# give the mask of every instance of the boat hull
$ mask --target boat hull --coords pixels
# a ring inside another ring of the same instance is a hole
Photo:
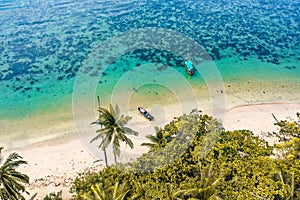
[[[147,119],[150,121],[154,120],[154,117],[147,111],[141,107],[138,107],[138,111]]]
[[[184,60],[184,65],[185,69],[189,75],[193,75],[194,73],[194,68],[191,60],[187,58]]]

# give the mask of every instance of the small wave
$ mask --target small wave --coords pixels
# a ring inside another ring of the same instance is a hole
[[[126,13],[128,13],[134,10],[135,8],[134,3],[135,5],[135,1],[124,1],[122,2],[118,1],[113,0],[109,1],[101,2],[91,10],[97,13],[103,13],[103,16],[117,16],[122,15]]]
[[[28,22],[24,21],[16,23],[17,26],[31,26],[38,25],[47,24],[55,21],[53,20],[38,20],[36,21]]]
[[[22,6],[8,5],[0,5],[0,10],[11,10],[18,9],[26,7],[27,6]]]
[[[26,7],[26,5],[22,4],[20,4],[17,2],[9,0],[3,0],[5,1],[0,1],[0,10],[12,10]]]
[[[57,8],[61,9],[70,7],[71,5],[71,8],[74,4],[78,3],[74,0],[69,0],[71,1],[66,1],[56,2],[52,5],[56,8]]]

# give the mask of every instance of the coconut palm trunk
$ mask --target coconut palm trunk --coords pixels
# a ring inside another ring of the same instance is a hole
[[[114,155],[114,160],[117,165],[117,157],[115,153]]]
[[[104,152],[105,162],[106,166],[108,166],[107,155],[106,148],[102,151]],[[98,105],[99,117],[100,119],[100,113],[101,115],[100,108],[100,98],[101,97],[97,96],[98,101]],[[102,128],[102,125],[100,125],[100,128]],[[102,139],[103,141],[103,136]]]

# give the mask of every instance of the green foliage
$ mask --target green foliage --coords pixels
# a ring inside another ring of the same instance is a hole
[[[276,145],[277,150],[281,157],[281,158],[277,159],[276,161],[279,167],[278,172],[276,177],[281,183],[282,187],[286,189],[286,193],[283,199],[300,199],[300,113],[297,113],[297,120],[283,120],[276,123],[280,128],[278,136],[283,142]]]
[[[146,138],[152,142],[148,143],[143,143],[140,145],[144,146],[148,146],[150,148],[150,152],[151,152],[155,151],[164,147],[172,140],[172,136],[170,135],[168,131],[164,130],[161,129],[156,126],[155,129],[156,135],[147,135]]]
[[[102,140],[99,145],[99,149],[100,147],[104,151],[111,142],[113,147],[113,152],[115,156],[115,163],[116,161],[116,157],[120,155],[120,142],[125,142],[131,149],[134,146],[132,142],[126,135],[127,134],[135,135],[135,136],[139,134],[135,131],[125,126],[131,118],[132,117],[121,115],[120,116],[120,111],[117,105],[116,105],[114,109],[113,107],[110,103],[109,110],[101,107],[99,110],[100,113],[98,121],[91,123],[101,125],[102,128],[99,129],[95,132],[100,133],[92,139],[91,142],[93,142],[100,139]]]
[[[156,135],[148,136],[150,142],[143,144],[150,147],[150,151],[144,154],[132,163],[108,167],[98,173],[87,173],[76,179],[72,189],[75,199],[102,199],[113,198],[114,191],[119,191],[120,196],[125,199],[168,199],[172,200],[187,199],[272,199],[280,200],[289,199],[299,199],[300,177],[299,147],[300,141],[298,129],[300,121],[286,122],[277,122],[282,128],[279,134],[289,134],[289,139],[279,147],[284,157],[280,159],[275,159],[273,153],[273,147],[269,146],[267,142],[262,140],[248,130],[225,131],[220,123],[209,115],[202,115],[200,111],[194,110],[189,114],[179,117],[160,129],[156,127]]]
[[[21,156],[14,152],[15,153],[11,153],[5,161],[0,168],[0,199],[3,200],[8,200],[6,199],[15,200],[21,200],[25,199],[22,193],[27,191],[25,189],[25,184],[29,184],[29,177],[25,174],[20,173],[16,170],[20,165],[27,164],[27,162],[23,160]],[[3,162],[3,158],[0,156],[0,164]],[[4,147],[0,147],[0,155],[2,151]]]
[[[102,181],[103,180],[101,175],[99,173],[87,171],[87,172],[81,174],[77,177],[76,177],[73,185],[71,186],[70,191],[71,193],[75,193],[81,195],[85,192],[91,191],[90,190],[91,186],[96,184]],[[106,169],[108,169],[107,167]]]
[[[281,150],[281,154],[284,156],[287,161],[296,164],[296,162],[300,160],[300,113],[297,113],[298,120],[289,120],[291,121],[283,120],[276,123],[280,128],[278,136],[284,142],[277,145],[276,146],[278,150]]]
[[[283,141],[287,141],[293,138],[300,138],[300,113],[297,113],[296,115],[298,119],[296,120],[291,119],[291,118],[288,120],[283,120],[279,121],[276,123],[274,124],[280,127],[280,129],[278,133],[275,133],[280,140]]]
[[[226,168],[228,174],[222,182],[219,187],[220,192],[219,193],[220,197],[224,198],[241,199],[244,197],[247,199],[257,199],[258,197],[264,199],[274,199],[274,197],[283,197],[285,192],[284,188],[280,188],[280,181],[273,179],[276,173],[277,167],[271,158],[263,156],[259,156],[261,157],[242,159],[237,159],[230,164],[227,164],[229,168]]]
[[[104,187],[103,185],[98,183],[98,184],[92,186],[91,188],[92,194],[85,193],[82,195],[82,199],[87,200],[123,200],[129,191],[129,188],[126,183],[119,184],[119,182],[116,182],[115,185],[108,188]]]
[[[175,192],[174,195],[176,197],[180,197],[184,199],[190,198],[199,199],[217,199],[221,198],[216,195],[216,189],[223,177],[217,177],[213,175],[213,174],[215,170],[213,166],[209,165],[210,166],[199,166],[199,172],[198,170],[199,175],[189,179],[190,180],[186,183],[181,184],[180,188],[184,188]]]
[[[52,192],[49,194],[47,194],[44,198],[44,200],[62,200],[62,191],[58,191],[60,192]]]

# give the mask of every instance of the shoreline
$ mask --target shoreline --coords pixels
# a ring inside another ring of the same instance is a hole
[[[10,152],[18,152],[28,163],[28,165],[20,167],[19,171],[26,174],[30,177],[30,184],[28,188],[31,196],[37,192],[38,193],[36,199],[41,199],[51,192],[62,190],[64,199],[68,199],[71,195],[68,191],[71,184],[75,177],[86,170],[99,170],[103,168],[105,164],[103,158],[98,158],[89,151],[82,140],[76,132],[76,130],[69,130],[69,134],[59,137],[38,142],[18,148],[4,149],[4,159]],[[252,131],[255,135],[259,136],[271,143],[275,141],[271,138],[267,138],[261,133],[271,132],[276,131],[275,120],[272,115],[272,112],[278,120],[283,120],[289,117],[294,118],[297,112],[300,112],[300,104],[284,102],[272,102],[268,103],[246,104],[232,107],[226,110],[223,126],[227,130],[247,129]],[[121,151],[120,162],[127,162],[136,159],[138,156],[147,151],[147,147],[142,147],[139,145],[147,140],[140,137],[131,137],[134,143],[134,149],[126,148],[125,145],[121,145]],[[141,117],[139,122],[141,127],[147,127],[147,122]],[[169,116],[168,120],[172,120]],[[102,154],[101,150],[98,151]]]
[[[111,99],[113,105],[117,101],[122,113],[135,113],[137,105],[141,105],[151,112],[150,107],[154,110],[163,111],[166,116],[170,111],[175,109],[168,109],[169,106],[176,104],[184,107],[189,113],[192,108],[198,107],[201,110],[211,115],[212,102],[217,110],[218,105],[219,95],[225,95],[225,110],[231,109],[237,106],[261,103],[266,102],[289,102],[300,103],[298,97],[300,94],[300,82],[293,79],[289,80],[278,79],[270,80],[263,80],[256,77],[247,79],[229,80],[224,80],[223,90],[217,86],[213,86],[209,89],[205,83],[198,83],[196,78],[191,83],[193,95],[186,95],[185,88],[176,89],[176,92],[169,91],[165,94],[154,94],[156,90],[152,89],[150,94],[147,90],[138,92],[128,91],[131,95],[126,101],[118,100],[129,93],[116,92],[116,97]],[[72,99],[71,96],[66,96],[63,101],[60,101],[54,109],[46,110],[40,109],[28,115],[15,119],[0,119],[0,126],[1,130],[0,137],[1,137],[0,146],[6,146],[6,148],[13,148],[23,146],[53,138],[59,137],[61,135],[68,135],[77,129],[77,125],[81,126],[83,120],[87,127],[97,116],[96,99],[79,99],[79,107],[83,109],[78,109],[76,113],[82,116],[80,120],[74,121],[74,109],[71,103]],[[103,97],[101,101],[102,106],[107,107],[110,102],[105,101]],[[121,109],[129,107],[127,111]],[[154,108],[153,105],[159,105]],[[224,113],[224,110],[219,111]]]

